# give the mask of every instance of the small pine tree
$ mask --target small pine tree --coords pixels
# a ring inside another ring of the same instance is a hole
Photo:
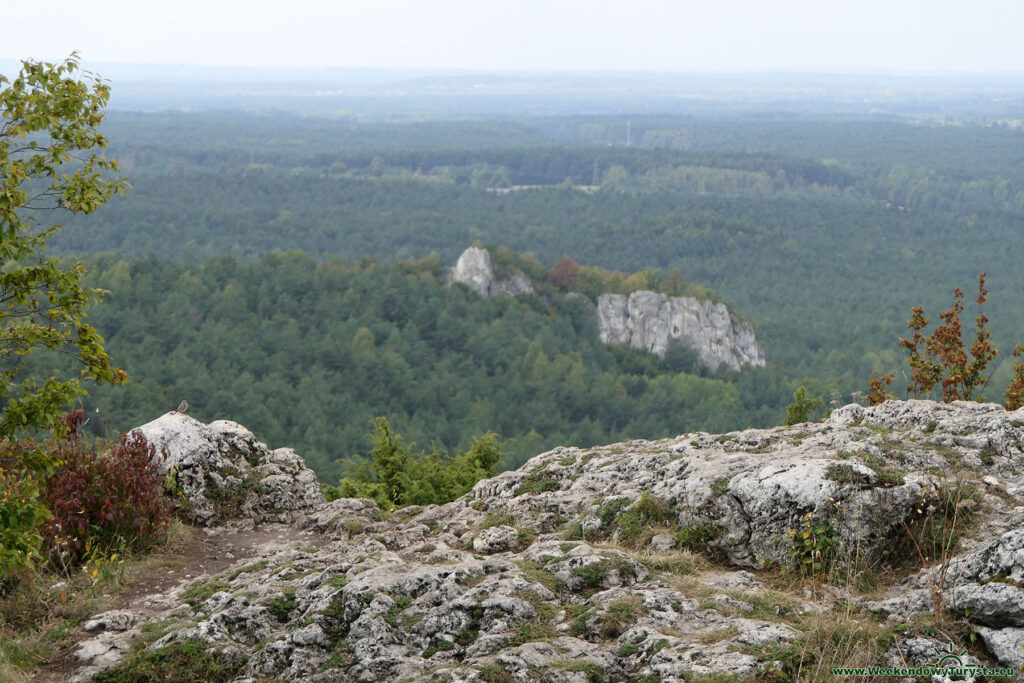
[[[823,406],[824,402],[819,396],[812,399],[808,398],[805,386],[799,386],[794,393],[794,402],[787,407],[786,425],[793,425],[809,421],[811,412]]]

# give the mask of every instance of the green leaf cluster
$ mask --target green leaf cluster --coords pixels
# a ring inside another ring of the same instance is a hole
[[[820,397],[810,398],[807,395],[807,389],[803,386],[799,386],[794,393],[794,402],[787,406],[786,425],[793,425],[809,421],[811,413],[824,405],[824,401]]]
[[[60,63],[25,61],[13,79],[0,74],[0,407],[0,586],[6,585],[37,563],[42,540],[39,529],[51,516],[39,493],[60,463],[58,453],[19,439],[52,428],[57,435],[67,430],[56,420],[82,391],[81,379],[122,384],[128,376],[113,366],[99,333],[83,319],[86,311],[104,292],[84,286],[85,265],[46,255],[48,240],[62,227],[48,219],[58,215],[92,214],[114,194],[122,194],[128,184],[119,177],[117,163],[98,153],[108,142],[98,131],[110,93],[108,84],[90,74],[80,74],[76,54]],[[75,359],[79,373],[36,364],[26,371],[30,357],[39,352],[59,353]]]
[[[374,446],[367,457],[356,456],[356,463],[350,475],[342,478],[337,487],[327,487],[328,498],[351,497],[372,498],[383,508],[446,503],[466,493],[480,480],[495,475],[497,465],[503,460],[502,443],[496,434],[489,432],[474,440],[468,451],[452,456],[435,446],[429,451],[413,452],[411,445],[404,444],[400,435],[393,431],[385,417],[379,417],[374,420]]]
[[[6,402],[0,420],[0,439],[19,431],[49,426],[80,390],[78,379],[64,380],[51,376],[23,376],[26,356],[43,349],[70,353],[82,363],[81,377],[103,382],[122,382],[126,378],[111,363],[98,332],[83,320],[85,308],[99,299],[103,292],[82,286],[85,265],[44,255],[48,240],[62,226],[39,222],[51,212],[89,215],[116,193],[123,193],[128,184],[117,176],[118,165],[97,153],[108,143],[98,131],[110,93],[108,84],[88,74],[79,79],[77,56],[73,55],[61,64],[25,61],[13,80],[0,75],[0,296],[0,397]]]

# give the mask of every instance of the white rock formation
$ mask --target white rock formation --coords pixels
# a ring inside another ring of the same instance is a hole
[[[765,365],[764,353],[756,340],[753,327],[731,315],[724,305],[689,297],[673,297],[642,290],[629,295],[607,294],[600,296],[594,309],[602,342],[642,348],[664,358],[670,341],[677,340],[697,350],[701,362],[713,371],[723,368],[736,371],[746,365],[761,367]],[[515,270],[504,280],[497,279],[489,251],[478,247],[470,247],[463,252],[448,274],[447,284],[464,283],[481,296],[489,298],[535,292],[532,283],[521,271]],[[571,292],[566,298],[580,295]]]
[[[174,472],[174,479],[191,507],[191,515],[197,523],[204,524],[231,516],[243,516],[259,522],[291,520],[298,511],[308,510],[323,501],[316,474],[306,466],[304,460],[288,448],[272,450],[257,440],[251,431],[233,421],[219,420],[207,425],[182,413],[172,412],[137,428],[161,453],[161,473]]]
[[[843,549],[837,557],[865,559],[884,568],[888,551],[908,542],[907,527],[922,519],[940,495],[971,490],[974,517],[949,568],[944,603],[977,630],[987,649],[985,664],[1020,667],[1024,640],[1024,409],[1010,413],[993,404],[888,401],[875,407],[845,406],[824,422],[716,435],[701,433],[590,448],[559,448],[536,456],[521,468],[478,483],[469,494],[445,505],[407,508],[384,515],[371,500],[341,499],[298,513],[289,529],[313,532],[319,542],[267,549],[258,563],[247,557],[219,575],[194,579],[209,596],[186,605],[181,585],[154,602],[174,606],[161,613],[99,615],[89,622],[129,630],[104,633],[78,644],[95,669],[110,667],[148,632],[166,633],[151,649],[190,639],[204,640],[239,681],[485,681],[683,681],[701,677],[804,680],[799,671],[777,658],[780,646],[802,649],[807,613],[843,615],[853,603],[905,625],[876,664],[913,665],[932,662],[944,642],[927,637],[927,620],[906,618],[932,609],[936,566],[913,575],[879,601],[857,596],[851,581],[780,603],[765,589],[772,568],[800,566],[802,540],[814,533]],[[236,444],[240,453],[252,453],[247,431],[231,422],[203,429],[174,414],[144,428],[155,442],[166,444],[183,467],[200,451],[214,464]],[[647,552],[657,532],[731,567],[695,568],[692,556],[659,540],[659,556]],[[730,570],[740,567],[764,570],[763,576]]]
[[[457,282],[466,284],[474,291],[485,298],[492,298],[500,296],[512,296],[522,293],[533,293],[534,289],[529,279],[521,271],[513,270],[507,279],[497,280],[491,255],[486,249],[471,246],[462,253],[448,275],[448,285]]]
[[[671,340],[677,340],[696,349],[701,361],[713,371],[723,367],[730,370],[738,370],[745,365],[760,367],[765,365],[764,353],[756,340],[752,326],[735,318],[724,305],[689,297],[674,297],[642,290],[629,295],[605,294],[598,298],[597,317],[602,342],[643,348],[663,358]]]

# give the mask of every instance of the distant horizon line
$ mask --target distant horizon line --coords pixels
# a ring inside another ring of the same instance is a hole
[[[106,78],[101,69],[108,68],[130,70],[136,72],[154,71],[158,76],[181,75],[191,72],[249,75],[267,74],[282,75],[321,75],[351,73],[378,74],[457,75],[576,76],[691,77],[814,77],[935,78],[1024,78],[1024,69],[1010,70],[887,69],[871,68],[800,69],[783,67],[696,69],[615,68],[511,67],[495,67],[351,66],[253,66],[151,62],[93,61],[79,58],[84,71],[93,71]],[[18,68],[23,60],[42,61],[61,61],[46,58],[24,57],[0,57],[0,69]]]

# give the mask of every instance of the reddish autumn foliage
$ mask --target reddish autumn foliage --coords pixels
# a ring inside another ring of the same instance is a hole
[[[969,352],[964,348],[960,315],[963,311],[963,291],[956,287],[952,308],[938,315],[944,322],[927,337],[922,332],[929,324],[929,317],[925,316],[921,306],[913,307],[908,326],[913,332],[912,338],[900,340],[900,347],[911,352],[908,360],[911,370],[907,391],[917,397],[927,397],[941,380],[943,401],[968,400],[984,401],[982,393],[989,379],[985,373],[990,362],[1000,353],[990,342],[991,331],[986,327],[988,319],[981,310],[989,295],[985,285],[986,273],[980,273],[978,280],[978,314],[975,320],[977,331]],[[1004,394],[1006,410],[1016,410],[1024,405],[1024,363],[1017,361],[1011,381]],[[893,373],[880,377],[876,374],[870,381],[869,402],[873,406],[887,399],[885,387],[893,383]],[[1016,357],[1024,356],[1024,345],[1018,344],[1012,354]]]
[[[139,550],[155,545],[171,519],[172,503],[164,493],[164,478],[160,474],[155,448],[138,430],[122,435],[116,445],[99,448],[83,443],[80,429],[84,421],[84,411],[76,410],[61,419],[68,432],[55,443],[56,455],[62,463],[49,481],[45,495],[46,504],[54,517],[43,526],[43,537],[63,565],[70,566],[83,560],[89,551],[113,548]]]
[[[1016,410],[1024,406],[1024,363],[1019,360],[1014,364],[1014,372],[1010,383],[1004,394],[1006,400],[1005,405],[1006,410]],[[1013,352],[1013,356],[1019,358],[1024,354],[1024,344],[1017,344]]]
[[[986,273],[979,274],[978,298],[979,313],[976,319],[977,332],[969,354],[964,347],[960,315],[963,311],[963,291],[956,287],[952,308],[938,315],[944,322],[927,337],[921,333],[930,321],[920,306],[912,308],[913,315],[907,325],[914,333],[910,339],[900,339],[900,346],[910,351],[908,362],[911,368],[911,376],[908,391],[917,397],[927,396],[941,380],[942,400],[947,402],[957,400],[982,400],[981,393],[989,379],[985,372],[988,365],[1000,352],[989,341],[991,331],[986,327],[988,319],[981,310],[988,297],[988,291],[985,287]]]
[[[877,371],[869,382],[869,391],[867,398],[869,405],[878,405],[889,399],[890,395],[886,392],[886,387],[893,384],[895,373],[890,373],[879,377]]]
[[[573,291],[579,274],[580,266],[571,259],[566,257],[558,261],[547,275],[548,281],[553,285],[564,291]]]

